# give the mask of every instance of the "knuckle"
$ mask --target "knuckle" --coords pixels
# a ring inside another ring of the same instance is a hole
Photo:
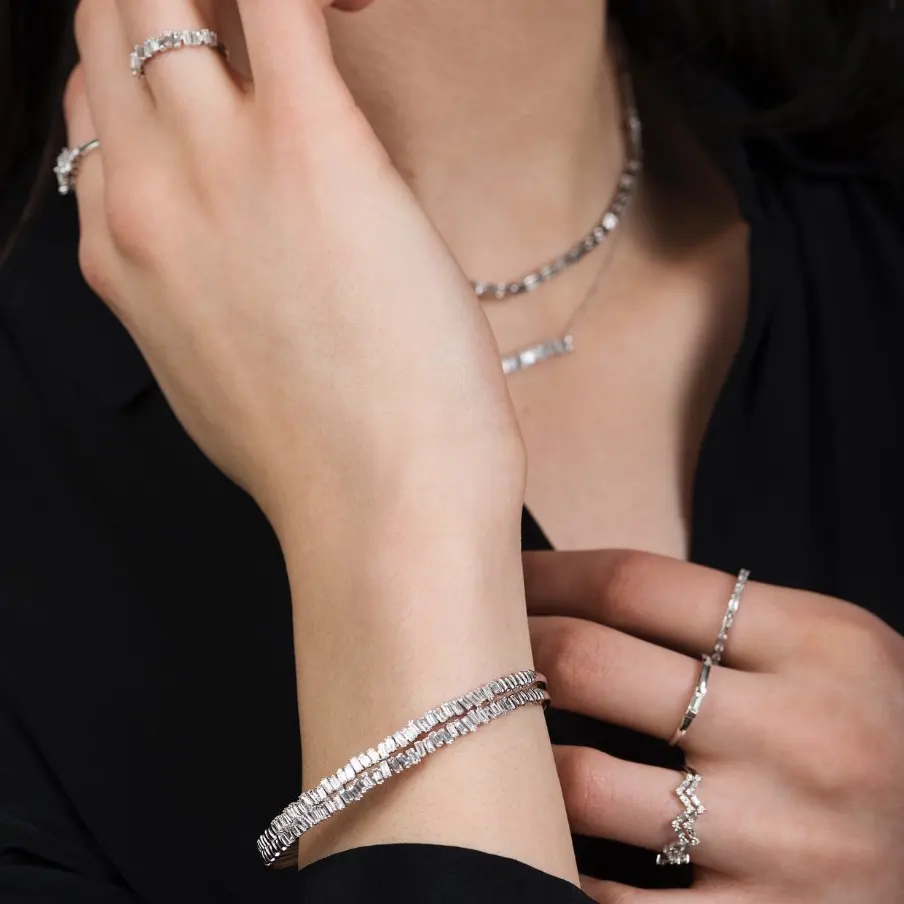
[[[866,887],[870,884],[869,877],[882,872],[884,862],[887,868],[889,846],[872,831],[863,829],[856,820],[841,824],[830,813],[820,812],[817,817],[807,821],[792,831],[786,832],[782,839],[783,843],[782,872],[797,885],[823,891],[854,880],[856,887]]]
[[[79,0],[75,9],[73,21],[76,41],[80,47],[84,46],[85,39],[98,24],[97,19],[102,4],[96,0]]]
[[[844,608],[847,624],[844,655],[846,659],[854,659],[873,670],[881,671],[901,661],[901,649],[893,632],[876,616],[852,604],[846,604]]]
[[[594,813],[608,812],[612,808],[615,795],[610,773],[604,767],[604,756],[590,748],[570,748],[567,755],[562,758],[560,769],[560,781],[569,814],[583,826],[590,824]]]
[[[836,799],[840,793],[844,792],[847,786],[855,777],[851,770],[851,757],[848,752],[837,745],[832,750],[831,755],[824,755],[811,760],[802,770],[809,785],[814,788],[819,796],[825,799]]]
[[[899,768],[900,754],[881,725],[871,727],[859,716],[857,703],[839,705],[836,694],[822,703],[820,709],[831,714],[831,719],[809,716],[801,719],[794,728],[795,738],[793,749],[799,752],[795,759],[795,769],[804,787],[810,787],[820,799],[835,803],[856,798],[879,799],[889,792],[889,777]],[[812,751],[832,751],[825,755],[814,757]]]
[[[632,601],[644,592],[648,578],[651,557],[645,553],[627,550],[618,550],[609,555],[601,562],[596,582],[607,612],[611,616],[618,616],[618,612],[630,609]]]
[[[881,674],[886,670],[899,672],[904,661],[904,645],[889,627],[876,616],[854,604],[838,602],[835,607],[821,613],[809,635],[808,650],[809,657],[819,662],[827,662],[836,674]]]
[[[66,119],[71,122],[79,109],[85,101],[86,90],[83,66],[79,64],[74,67],[67,79],[63,95],[63,106]]]
[[[580,677],[591,665],[594,660],[594,646],[587,625],[575,619],[554,619],[544,652],[544,666],[551,687],[561,703],[573,698],[580,685]]]
[[[146,238],[147,225],[141,210],[141,206],[137,201],[117,194],[113,199],[107,201],[107,218],[110,234],[116,247],[128,258],[141,258],[147,253],[148,245]]]
[[[106,188],[106,214],[109,232],[115,246],[125,257],[136,260],[145,260],[152,256],[157,244],[167,234],[159,199],[170,194],[164,185],[157,185],[158,178],[140,176],[133,172],[114,172],[107,173]]]
[[[79,266],[84,279],[88,285],[96,294],[105,299],[109,299],[112,294],[112,275],[111,256],[106,243],[90,232],[83,232],[79,241],[78,256]]]

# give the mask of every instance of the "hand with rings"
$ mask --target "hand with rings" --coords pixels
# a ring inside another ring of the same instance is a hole
[[[693,862],[696,880],[690,890],[646,891],[585,879],[586,893],[603,904],[866,904],[898,904],[904,888],[904,864],[898,848],[904,833],[904,639],[875,617],[848,603],[810,593],[752,583],[745,589],[746,573],[732,591],[732,578],[705,568],[647,554],[605,551],[525,554],[525,572],[536,666],[547,675],[553,706],[675,742],[683,748],[688,766],[685,773],[630,763],[587,748],[557,748],[556,757],[573,831],[657,851],[660,864]]]
[[[329,536],[328,519],[360,520],[362,501],[426,483],[462,503],[519,510],[524,477],[523,448],[492,335],[470,285],[356,105],[332,59],[324,9],[334,4],[350,11],[367,5],[359,0],[239,1],[232,33],[215,19],[227,6],[206,0],[81,0],[75,21],[81,61],[70,82],[66,102],[70,146],[56,164],[61,190],[76,192],[81,226],[80,258],[85,277],[132,334],[181,423],[213,461],[253,495],[278,530],[284,524],[302,532],[309,514],[319,537]],[[225,49],[242,41],[254,80],[237,77]]]

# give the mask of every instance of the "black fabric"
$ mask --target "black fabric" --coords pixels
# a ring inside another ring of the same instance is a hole
[[[521,864],[464,850],[405,845],[350,851],[302,871],[268,872],[257,860],[255,836],[298,790],[300,759],[287,582],[276,538],[254,504],[209,464],[180,428],[127,335],[78,276],[75,207],[61,201],[46,209],[0,273],[0,899],[6,904],[155,904],[395,901],[406,886],[423,904],[584,901],[581,892]],[[782,141],[761,139],[712,144],[751,225],[751,298],[746,333],[706,434],[695,487],[692,559],[728,571],[750,566],[758,580],[831,594],[859,603],[904,631],[898,583],[904,486],[901,416],[904,368],[899,346],[904,320],[904,204],[887,185],[852,164],[812,166]],[[576,838],[581,868],[587,873],[646,886],[686,883],[689,874],[655,868],[651,852]],[[666,763],[673,754],[663,744],[555,711],[549,716],[555,741],[593,745],[638,761]],[[524,512],[524,547],[548,547],[541,528]],[[699,108],[710,116],[732,93],[700,91]]]

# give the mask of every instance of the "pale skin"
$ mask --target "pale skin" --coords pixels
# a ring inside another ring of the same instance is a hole
[[[584,265],[527,299],[479,308],[463,274],[490,279],[517,275],[566,246],[598,215],[617,175],[622,152],[613,75],[602,48],[604,6],[584,0],[379,1],[363,14],[338,13],[313,0],[240,0],[235,6],[179,0],[83,0],[77,25],[82,62],[66,98],[72,144],[100,135],[104,150],[85,161],[78,192],[85,276],[134,335],[183,425],[215,463],[256,497],[281,540],[291,577],[307,782],[428,706],[536,658],[559,705],[661,737],[671,736],[694,685],[698,654],[712,644],[733,579],[685,563],[691,478],[705,424],[740,336],[746,302],[746,235],[726,187],[680,134],[675,136],[690,198],[646,188],[613,247],[600,292],[578,329],[579,353],[504,382],[496,352],[556,333],[593,277],[594,264]],[[682,902],[894,903],[904,880],[896,846],[904,827],[904,640],[850,604],[799,592],[751,584],[725,659],[684,748],[705,779],[697,878],[691,891],[642,892],[585,880],[587,894],[606,904]],[[668,840],[678,774],[619,762],[592,750],[551,750],[539,712],[506,718],[323,830],[303,851],[305,861],[360,844],[422,840],[500,852],[577,883],[568,827],[656,850]],[[217,26],[251,81],[237,78],[211,51],[184,51],[154,62],[143,85],[122,64],[132,43],[171,26]],[[517,533],[524,497],[559,549],[646,549],[528,556],[523,574]]]

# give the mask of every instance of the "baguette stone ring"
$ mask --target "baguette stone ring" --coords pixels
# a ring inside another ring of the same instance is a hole
[[[138,78],[144,77],[146,66],[155,58],[165,53],[183,48],[204,47],[216,50],[228,59],[228,49],[219,41],[217,33],[210,29],[168,31],[158,36],[149,38],[140,44],[136,45],[130,56],[131,73]]]
[[[702,665],[694,691],[680,724],[669,742],[670,746],[675,746],[682,740],[689,730],[700,711],[703,701],[707,695],[709,677],[714,664],[712,658],[705,654],[702,658]]]
[[[61,195],[67,195],[74,191],[81,159],[87,154],[100,147],[100,141],[96,139],[74,148],[65,147],[58,156],[54,170],[58,183],[58,190]]]

